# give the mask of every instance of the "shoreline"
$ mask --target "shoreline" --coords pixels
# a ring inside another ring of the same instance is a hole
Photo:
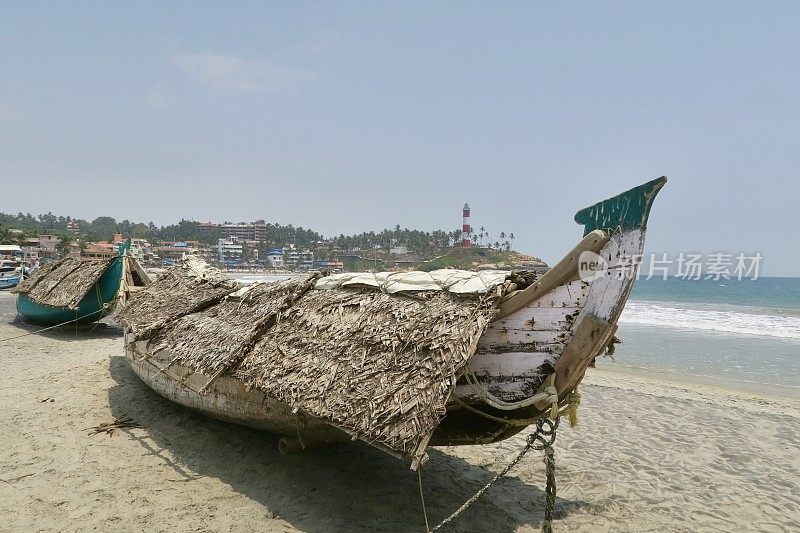
[[[674,391],[682,391],[740,399],[758,398],[795,405],[800,410],[800,387],[793,387],[777,384],[751,382],[689,374],[677,375],[673,372],[627,365],[623,362],[604,362],[598,357],[598,367],[588,369],[583,383],[587,383],[611,387],[664,387]]]

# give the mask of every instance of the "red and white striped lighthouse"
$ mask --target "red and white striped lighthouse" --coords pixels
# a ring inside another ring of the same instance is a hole
[[[467,248],[471,248],[471,238],[470,211],[470,206],[465,202],[463,209],[462,241],[462,247]]]

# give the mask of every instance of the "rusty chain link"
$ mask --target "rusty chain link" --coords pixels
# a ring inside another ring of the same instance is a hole
[[[545,533],[552,533],[552,518],[554,513],[556,496],[555,471],[555,464],[554,451],[552,447],[556,438],[556,431],[559,425],[560,417],[554,421],[548,418],[543,418],[537,422],[535,431],[526,437],[526,445],[520,452],[505,468],[453,513],[436,526],[428,530],[431,533],[435,532],[451,522],[455,518],[474,503],[483,493],[508,473],[531,449],[544,450],[545,454],[546,475],[547,479],[546,486],[546,497],[545,514],[541,529]]]

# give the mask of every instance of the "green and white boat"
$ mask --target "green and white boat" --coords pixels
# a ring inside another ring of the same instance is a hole
[[[149,277],[130,254],[130,239],[119,245],[117,256],[110,259],[94,260],[67,258],[40,267],[34,275],[17,286],[13,291],[17,294],[17,313],[30,322],[45,326],[54,326],[67,323],[82,325],[94,323],[111,313],[120,301],[125,301],[132,291],[149,284]]]

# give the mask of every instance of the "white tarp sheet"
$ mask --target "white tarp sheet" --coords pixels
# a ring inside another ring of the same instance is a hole
[[[324,290],[357,285],[374,287],[378,288],[383,292],[391,294],[403,291],[431,291],[444,290],[459,294],[484,294],[496,286],[503,283],[510,271],[490,270],[476,272],[472,271],[449,269],[441,269],[428,272],[419,272],[341,273],[322,278],[315,284],[315,289]]]

